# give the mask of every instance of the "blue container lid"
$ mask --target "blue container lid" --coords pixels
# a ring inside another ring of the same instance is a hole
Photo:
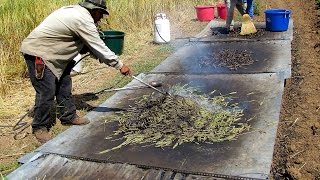
[[[265,10],[264,13],[269,14],[291,14],[291,10],[287,9],[268,9],[270,10]]]

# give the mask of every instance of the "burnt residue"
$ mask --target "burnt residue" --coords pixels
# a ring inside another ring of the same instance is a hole
[[[283,50],[290,48],[290,44],[285,42],[265,41],[266,42],[257,41],[251,42],[242,41],[240,42],[225,42],[203,43],[198,42],[185,47],[180,50],[170,59],[165,61],[155,70],[152,72],[162,73],[166,72],[167,73],[194,74],[250,74],[254,73],[277,72],[283,71],[285,72],[290,71],[290,54]],[[214,61],[212,60],[213,56],[217,57],[220,52],[226,49],[232,49],[243,52],[251,57],[254,61],[254,63],[235,69],[231,69],[225,66],[219,65],[222,60]],[[205,62],[210,62],[207,66]]]
[[[240,27],[237,28],[233,30],[235,31],[231,31],[226,35],[229,37],[241,37],[247,39],[259,38],[265,36],[266,32],[266,30],[264,29],[257,29],[257,32],[255,33],[250,34],[246,35],[240,35],[241,29]]]
[[[233,42],[220,42],[200,46],[203,48],[198,48],[192,55],[180,61],[183,67],[184,72],[193,73],[246,73],[269,72],[276,71],[279,65],[279,59],[280,58],[276,57],[277,53],[273,51],[280,46],[273,43],[243,42],[239,43]]]
[[[215,28],[211,28],[212,34],[213,36],[224,35],[229,33],[230,32],[226,29],[228,28],[222,27],[213,27]]]
[[[201,59],[199,62],[199,66],[202,67],[212,66],[216,67],[216,65],[220,66],[221,67],[226,67],[232,70],[236,70],[239,68],[253,64],[255,61],[252,57],[253,52],[251,51],[240,49],[225,49],[223,50],[218,52]]]
[[[240,35],[241,29],[241,27],[235,27],[234,30],[229,31],[227,28],[223,27],[214,27],[216,28],[211,28],[211,35],[217,38],[221,37],[228,38],[232,38],[249,39],[258,39],[267,37],[272,36],[272,33],[268,31],[267,32],[265,28],[256,28],[258,32],[246,35]]]

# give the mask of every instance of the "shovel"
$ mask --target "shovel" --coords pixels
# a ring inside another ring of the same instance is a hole
[[[240,35],[244,35],[253,34],[257,32],[256,28],[249,15],[248,14],[244,14],[242,18],[242,23]]]
[[[94,95],[99,94],[103,92],[111,92],[115,91],[128,90],[133,90],[147,88],[150,86],[130,86],[131,87],[127,87],[117,88],[111,89],[109,88],[101,90],[95,93],[93,93]],[[153,87],[161,87],[162,85],[162,83],[157,81],[152,81],[148,84]],[[90,95],[89,93],[88,95]]]
[[[147,83],[140,79],[135,76],[132,75],[133,78],[145,85],[153,89],[154,90],[159,92],[165,95],[167,95],[171,96],[169,93],[165,92],[162,91]]]
[[[120,88],[108,89],[103,90],[103,92],[111,92],[115,91],[128,90],[133,90],[147,88],[150,86],[131,86],[129,87],[124,87]],[[162,83],[161,82],[153,81],[148,84],[151,85],[153,87],[161,87],[162,85]]]

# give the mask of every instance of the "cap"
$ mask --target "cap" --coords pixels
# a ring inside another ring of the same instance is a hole
[[[90,10],[96,9],[100,9],[104,11],[104,15],[105,14],[109,15],[108,10],[107,12],[106,1],[104,0],[85,0],[81,2],[80,1],[79,5],[88,9],[92,9]]]

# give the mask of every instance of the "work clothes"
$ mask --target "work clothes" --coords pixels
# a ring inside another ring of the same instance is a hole
[[[35,106],[34,113],[34,118],[32,124],[33,131],[44,128],[50,129],[55,123],[55,118],[50,120],[50,111],[52,110],[54,103],[54,99],[56,96],[57,106],[57,118],[63,123],[69,123],[73,121],[77,117],[76,113],[76,109],[73,98],[71,93],[72,83],[70,75],[70,72],[75,62],[74,61],[70,61],[60,79],[58,79],[48,67],[45,67],[44,72],[42,79],[37,79],[35,75],[35,56],[28,55],[24,55],[25,60],[27,65],[30,79],[34,88],[36,92]]]
[[[226,27],[229,31],[230,28],[233,28],[234,24],[234,19],[233,21],[234,15],[234,8],[236,7],[242,16],[243,15],[245,14],[244,9],[242,4],[242,0],[225,0],[226,7],[227,9],[227,14]]]
[[[48,128],[42,128],[40,129],[35,129],[34,132],[33,132],[38,141],[42,144],[43,144],[50,140],[51,138],[52,140],[52,136],[48,133],[50,132],[46,129]]]
[[[253,0],[244,0],[245,8],[244,6],[246,14],[250,14],[249,15],[253,20],[254,14],[254,4]]]
[[[117,69],[121,69],[122,63],[117,55],[109,49],[101,39],[98,31],[94,22],[94,20],[87,9],[79,5],[73,5],[60,8],[52,13],[37,27],[36,27],[22,43],[20,51],[26,54],[43,58],[45,64],[58,79],[60,79],[68,64],[78,55],[82,48],[86,45],[94,55],[104,63]]]

